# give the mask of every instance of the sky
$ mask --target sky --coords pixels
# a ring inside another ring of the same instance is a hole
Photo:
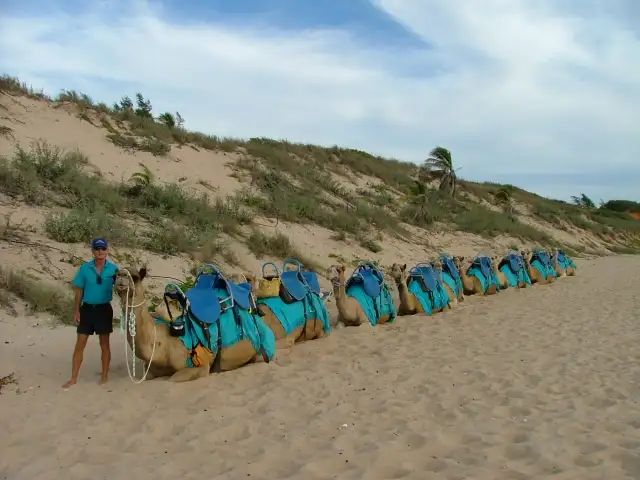
[[[640,200],[640,3],[636,0],[189,0],[3,0],[0,18],[0,72],[15,76],[50,94],[75,89],[109,104],[126,94],[132,96],[139,91],[152,101],[155,113],[179,111],[188,128],[219,136],[276,138],[305,143],[346,146],[419,164],[437,144],[450,149],[460,177],[472,180],[510,183],[549,197],[568,199],[583,192],[596,201],[617,198]]]

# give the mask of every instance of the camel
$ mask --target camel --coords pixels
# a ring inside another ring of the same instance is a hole
[[[496,285],[493,284],[488,287],[486,292],[484,291],[481,280],[474,275],[468,276],[468,269],[474,260],[467,261],[467,263],[463,264],[465,257],[459,256],[453,258],[458,269],[463,285],[464,294],[469,295],[477,294],[481,296],[494,294],[498,292]]]
[[[346,282],[345,265],[334,265],[328,269],[326,277],[329,278],[333,286],[333,293],[335,298],[338,311],[338,321],[343,323],[346,326],[359,326],[371,323],[363,307],[357,299],[346,294]],[[387,313],[378,318],[376,324],[383,324],[392,322],[395,318],[395,314]]]
[[[561,250],[556,248],[552,250],[551,261],[552,265],[556,272],[558,278],[563,277],[571,276],[575,276],[576,272],[575,263]],[[563,262],[559,262],[559,257],[562,258],[564,257],[565,261]],[[563,269],[563,263],[567,267]]]
[[[426,312],[418,297],[408,289],[408,279],[407,264],[401,265],[394,263],[392,267],[391,275],[395,282],[398,289],[400,302],[398,309],[398,314],[402,316],[407,315],[421,314],[430,315],[434,313],[442,312],[447,307],[434,308],[430,312]],[[456,297],[448,286],[445,290],[447,294],[450,303],[452,294],[454,299],[457,303]],[[451,303],[447,306],[451,309]]]
[[[490,258],[492,258],[492,264],[496,274],[501,289],[505,289],[509,288],[510,284],[505,273],[501,271],[499,267],[501,262],[504,257],[498,255],[494,255]]]
[[[273,332],[277,342],[277,349],[290,348],[296,343],[303,341],[323,338],[329,335],[330,330],[325,331],[325,326],[322,319],[314,318],[307,320],[306,323],[295,328],[287,335],[284,326],[270,307],[258,299],[257,303],[257,307],[262,314],[262,320],[269,328]],[[244,276],[249,284],[251,284],[253,293],[258,291],[258,276],[250,273],[245,273]]]
[[[439,258],[439,262],[435,262],[434,265],[437,265],[441,273],[442,284],[449,297],[451,306],[459,305],[457,304],[464,301],[464,290],[463,285],[458,284],[455,279],[456,272],[459,277],[460,273],[455,263],[455,260],[450,255],[442,254]]]
[[[501,285],[501,289],[505,289],[511,286],[513,281],[515,288],[525,288],[531,284],[531,280],[524,259],[520,253],[511,249],[507,254],[502,257],[496,256],[493,259],[494,267],[498,278]],[[513,257],[517,257],[522,260],[522,263],[512,269],[512,263]],[[519,265],[524,265],[524,270],[523,267]]]
[[[524,250],[520,252],[525,262],[532,283],[536,283],[541,285],[553,283],[555,280],[555,276],[550,273],[546,276],[537,268],[531,264],[532,260],[533,254],[531,250]]]
[[[133,339],[128,327],[126,337],[130,346],[135,349],[135,355],[147,365],[150,378],[169,376],[171,381],[180,382],[189,381],[208,376],[213,367],[217,355],[204,348],[197,351],[197,366],[189,367],[189,360],[194,358],[193,353],[187,349],[179,337],[170,335],[170,325],[166,322],[158,322],[147,310],[146,291],[142,283],[148,271],[143,267],[139,271],[131,267],[120,268],[115,280],[114,288],[123,305],[131,305],[123,317],[127,318],[132,312],[135,316],[135,335]],[[255,349],[250,340],[242,339],[233,346],[221,349],[219,364],[221,371],[233,370],[247,364],[264,360],[263,355]]]

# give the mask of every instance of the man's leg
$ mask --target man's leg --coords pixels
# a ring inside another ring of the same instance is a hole
[[[72,371],[71,378],[66,383],[61,386],[64,388],[68,388],[71,386],[76,384],[83,359],[83,353],[90,335],[78,333],[77,335],[77,339],[72,358]]]
[[[102,367],[100,384],[104,384],[108,382],[108,377],[111,357],[110,344],[110,335],[113,331],[113,310],[110,304],[106,304],[102,310],[101,308],[100,315],[96,315],[95,326],[96,333],[99,335],[99,339],[101,350],[101,363]]]
[[[101,350],[101,363],[102,367],[100,384],[104,384],[107,383],[110,363],[111,358],[110,343],[110,332],[105,334],[100,334],[99,338]]]

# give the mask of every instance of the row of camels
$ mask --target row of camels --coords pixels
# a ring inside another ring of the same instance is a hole
[[[145,363],[149,378],[169,376],[175,382],[190,381],[217,372],[232,370],[254,362],[271,362],[279,354],[287,354],[296,343],[326,337],[339,322],[346,326],[374,325],[392,322],[397,315],[430,315],[455,307],[469,295],[491,295],[511,287],[520,288],[554,282],[557,278],[576,275],[575,264],[559,250],[542,252],[526,250],[502,255],[480,254],[473,258],[447,256],[422,263],[423,267],[408,269],[406,264],[394,264],[389,271],[399,293],[399,305],[395,306],[389,294],[389,285],[373,263],[359,267],[349,279],[344,265],[332,265],[325,276],[332,282],[333,292],[320,292],[315,272],[297,273],[285,283],[285,273],[274,298],[260,298],[261,287],[279,277],[265,276],[235,274],[228,280],[218,271],[204,297],[201,290],[191,294],[191,302],[180,303],[165,300],[150,313],[143,281],[147,273],[147,269],[121,268],[116,277],[114,288],[123,306],[123,318],[133,319],[134,328],[130,329],[128,322],[126,339],[137,358]],[[339,317],[330,322],[324,301],[333,293]],[[238,332],[238,336],[225,344],[222,332],[223,321],[227,322],[225,328]],[[509,277],[510,259],[522,266],[522,275]],[[187,341],[184,333],[176,333],[180,329],[191,326],[198,334]],[[495,281],[484,281],[479,273],[483,260],[486,264],[486,273]],[[548,270],[540,269],[539,259],[546,254]],[[354,289],[356,277],[364,282],[359,284],[360,295]],[[222,299],[221,291],[229,291],[229,298]],[[434,293],[438,288],[443,292],[440,300]],[[230,297],[233,307],[223,307]],[[380,279],[379,283],[370,283],[370,278]],[[451,281],[451,276],[456,277],[457,284]],[[226,311],[230,320],[223,320]]]

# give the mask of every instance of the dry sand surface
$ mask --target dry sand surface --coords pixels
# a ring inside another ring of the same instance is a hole
[[[4,317],[0,323],[0,376],[15,370],[19,385],[6,387],[0,399],[0,478],[17,479],[61,478],[70,479],[248,478],[257,479],[547,479],[640,479],[640,345],[638,257],[611,257],[579,262],[579,277],[562,279],[554,285],[507,291],[493,298],[469,298],[459,309],[432,317],[403,317],[393,326],[336,329],[331,337],[297,346],[287,358],[270,365],[260,364],[181,385],[158,379],[134,386],[125,371],[123,338],[114,334],[114,368],[109,386],[98,387],[99,357],[96,341],[89,345],[79,384],[66,392],[59,386],[68,378],[74,333],[70,327],[50,328],[32,319]]]

